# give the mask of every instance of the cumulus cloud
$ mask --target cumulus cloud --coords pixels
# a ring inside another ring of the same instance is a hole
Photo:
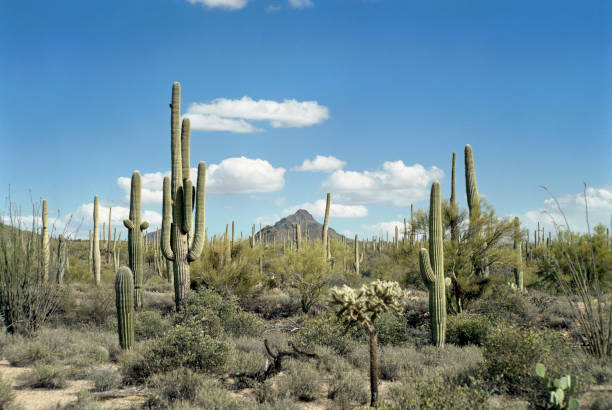
[[[390,221],[388,222],[380,222],[375,224],[369,225],[365,225],[364,228],[365,232],[370,236],[376,236],[389,234],[390,235],[394,235],[396,226],[398,227],[400,238],[403,236],[403,232],[404,228],[403,221]]]
[[[230,10],[236,10],[241,9],[247,6],[249,0],[186,0],[192,4],[201,4],[206,7],[211,8],[220,8]]]
[[[337,218],[360,218],[368,215],[368,211],[366,207],[362,205],[344,205],[332,202],[330,209],[330,217]],[[305,209],[314,216],[318,218],[323,218],[325,213],[326,204],[326,200],[321,199],[311,203],[304,203],[290,207],[284,210],[284,214],[286,215],[295,213],[298,209]]]
[[[301,9],[314,6],[312,0],[288,0],[288,2],[291,7]]]
[[[93,210],[94,206],[93,202],[81,204],[74,214],[79,220],[83,220],[83,224],[84,234],[80,234],[79,236],[87,236],[88,230],[93,229]],[[123,238],[126,238],[125,227],[124,229],[123,220],[129,218],[129,207],[119,206],[112,206],[111,217],[111,223],[112,229],[117,228],[118,232],[122,232]],[[148,221],[150,225],[150,230],[157,226],[161,226],[162,217],[160,213],[152,210],[142,210],[142,221]],[[103,224],[108,225],[109,207],[99,204],[99,228],[101,232]]]
[[[603,224],[609,227],[612,210],[612,187],[603,186],[598,188],[589,187],[586,191],[586,198],[588,205],[588,213],[591,229],[598,224]],[[585,192],[578,192],[580,193],[568,194],[557,197],[560,206],[572,231],[586,232],[587,230],[585,207]],[[556,204],[552,198],[547,198],[539,208],[533,209],[526,212],[523,219],[529,228],[533,229],[537,226],[537,222],[545,226],[545,229],[552,232],[554,229],[554,223],[561,225],[565,228],[565,221]]]
[[[390,203],[396,206],[405,206],[428,197],[430,185],[434,180],[440,179],[445,175],[442,170],[434,166],[428,169],[419,164],[407,166],[402,160],[384,162],[380,170],[363,172],[338,170],[331,174],[327,180],[323,182],[322,187],[325,191],[332,192],[340,202],[371,204],[378,203]]]
[[[262,131],[261,127],[257,129],[250,121],[264,121],[269,123],[273,128],[302,127],[311,126],[323,122],[329,118],[329,108],[319,105],[317,101],[298,101],[294,99],[286,99],[281,102],[266,100],[254,100],[246,95],[240,99],[234,99],[218,98],[209,103],[194,103],[189,106],[185,116],[191,119],[191,129],[207,131],[225,131],[243,133]]]
[[[346,161],[343,161],[333,156],[325,156],[317,155],[313,160],[307,159],[303,161],[302,165],[292,168],[293,171],[300,171],[323,172],[329,172],[337,170],[342,168],[346,165]]]
[[[206,192],[210,194],[247,194],[279,191],[283,188],[285,168],[274,168],[268,161],[260,159],[252,159],[244,157],[226,158],[218,164],[213,164],[207,167]],[[161,204],[163,197],[162,189],[164,176],[170,176],[170,171],[163,172],[146,173],[141,175],[142,187],[142,204]],[[117,184],[125,193],[125,199],[129,202],[131,179],[127,177],[118,177]],[[197,183],[197,168],[191,168],[191,178],[195,186]]]

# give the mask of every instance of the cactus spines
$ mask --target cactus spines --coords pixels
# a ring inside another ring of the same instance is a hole
[[[359,275],[360,273],[360,264],[359,249],[359,245],[358,234],[355,234],[354,245],[354,251],[355,255],[354,264],[356,274]]]
[[[97,286],[101,283],[101,275],[100,271],[101,265],[100,247],[99,218],[99,205],[98,196],[94,197],[93,221],[94,225],[93,240],[93,245],[92,256],[93,262],[92,266],[94,279],[94,284]]]
[[[439,347],[444,346],[446,329],[446,301],[443,252],[443,232],[441,216],[441,202],[440,183],[437,181],[432,184],[430,200],[429,225],[429,250],[422,248],[419,255],[420,268],[422,277],[429,291],[430,326],[432,343]]]
[[[331,194],[327,192],[326,199],[326,206],[325,211],[324,222],[322,232],[323,257],[323,261],[327,261],[329,257],[328,238],[328,232],[329,220],[331,201]]]
[[[117,311],[119,343],[122,349],[131,349],[134,344],[134,287],[132,273],[128,267],[124,266],[117,271],[115,282],[116,304]]]
[[[149,222],[145,221],[141,221],[141,176],[138,171],[134,171],[131,178],[130,207],[129,219],[124,219],[123,224],[128,230],[128,248],[129,266],[134,276],[133,280],[134,288],[134,307],[137,311],[142,308],[141,288],[143,281],[144,251],[143,253],[143,235],[142,231],[148,228]]]
[[[63,284],[63,279],[67,261],[66,256],[66,241],[63,235],[61,233],[58,238],[58,254],[57,259],[58,267],[56,276],[56,280],[57,284]]]
[[[205,189],[206,169],[204,161],[199,163],[197,185],[195,192],[195,220],[193,240],[190,239],[193,198],[193,188],[189,173],[189,145],[190,123],[188,118],[184,118],[180,126],[180,84],[175,82],[172,89],[171,118],[171,178],[165,177],[163,184],[162,231],[161,248],[165,257],[173,262],[175,297],[176,310],[182,310],[186,302],[186,298],[190,285],[189,264],[200,256],[204,244],[205,224]]]
[[[41,237],[42,245],[42,273],[44,282],[47,282],[49,278],[50,251],[49,237],[48,228],[48,220],[47,201],[43,199],[42,208],[42,233]]]
[[[522,262],[521,239],[520,225],[520,221],[518,217],[515,217],[513,222],[514,224],[513,247],[517,255],[517,264],[514,269],[515,281],[516,286],[521,292],[524,291],[523,277],[523,273],[521,268]]]

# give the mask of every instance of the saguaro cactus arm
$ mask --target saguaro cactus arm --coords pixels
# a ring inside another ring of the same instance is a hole
[[[432,269],[430,262],[429,252],[425,248],[421,248],[419,255],[420,270],[422,278],[426,285],[429,286],[435,281],[435,275]]]
[[[195,230],[194,239],[190,247],[188,255],[188,261],[194,261],[199,257],[202,251],[205,239],[205,199],[206,165],[204,162],[200,162],[198,166],[198,174],[196,196]]]
[[[162,216],[162,220],[161,249],[164,256],[167,260],[174,261],[176,258],[171,246],[171,228],[172,222],[171,209],[172,207],[170,195],[170,181],[169,177],[164,177],[163,184],[163,193]]]

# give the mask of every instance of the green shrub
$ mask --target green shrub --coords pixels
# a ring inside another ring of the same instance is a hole
[[[12,384],[10,380],[4,380],[0,374],[0,409],[6,409],[13,400],[15,395]]]
[[[525,294],[512,290],[506,283],[499,283],[491,288],[491,293],[484,297],[475,300],[469,307],[470,312],[484,315],[493,320],[499,321],[500,320],[524,326],[532,326],[536,324],[539,313],[537,307],[529,300]]]
[[[149,365],[164,371],[180,367],[185,367],[195,371],[209,372],[221,369],[226,363],[232,352],[232,346],[227,342],[213,338],[197,327],[178,325],[171,329],[162,337],[152,344],[150,350],[145,354],[145,358],[149,363]]]
[[[35,364],[30,370],[19,375],[18,378],[22,387],[31,388],[61,389],[65,387],[67,383],[67,375],[65,370],[59,367],[43,364]]]
[[[169,320],[165,318],[157,311],[146,311],[142,312],[137,312],[134,321],[134,331],[136,340],[141,340],[159,337],[163,335],[171,326]]]
[[[330,372],[331,374],[328,386],[328,398],[333,400],[335,408],[344,409],[354,408],[356,404],[366,404],[369,398],[369,392],[367,387],[366,380],[360,372],[352,368],[348,363],[342,361],[338,361],[331,366]]]
[[[549,354],[549,348],[541,334],[532,328],[521,328],[517,326],[504,323],[499,323],[492,327],[488,336],[485,341],[483,353],[489,379],[493,381],[501,391],[530,398],[532,402],[539,399],[539,387],[540,383],[534,373],[535,365]]]
[[[320,395],[322,383],[321,377],[314,366],[308,363],[292,360],[287,362],[287,371],[278,382],[278,391],[280,396],[289,397],[295,397],[302,401],[310,401],[314,400]]]
[[[345,327],[339,319],[333,314],[330,313],[313,318],[307,318],[298,331],[294,333],[293,338],[294,342],[299,346],[309,351],[314,350],[317,345],[326,346],[334,350],[338,354],[345,355],[351,351],[356,347],[356,343],[346,331]]]
[[[111,390],[121,385],[122,379],[120,372],[118,370],[111,367],[99,367],[90,370],[89,375],[89,379],[93,381],[94,385],[93,390],[97,392],[102,392]]]
[[[612,408],[612,392],[601,392],[596,395],[596,398],[591,408],[593,410],[608,410]]]
[[[399,345],[405,343],[410,339],[407,327],[407,324],[403,316],[400,316],[387,312],[380,314],[375,323],[378,337],[378,343],[381,345]]]
[[[198,391],[194,403],[195,408],[215,410],[239,410],[248,409],[256,407],[255,402],[240,399],[232,395],[222,387],[219,384],[216,380],[205,379]]]
[[[51,361],[54,353],[48,347],[38,340],[31,340],[25,339],[20,342],[6,347],[3,352],[4,356],[12,366],[24,367],[39,363],[47,363]]]
[[[146,405],[151,408],[165,408],[172,403],[181,400],[191,401],[195,400],[198,390],[203,384],[203,380],[202,376],[188,369],[180,368],[170,372],[152,376],[150,380],[151,387],[148,400]]]
[[[299,298],[289,296],[278,288],[275,288],[256,297],[248,303],[248,308],[260,314],[267,320],[291,316],[296,314],[301,310]]]
[[[484,344],[490,325],[489,321],[486,317],[478,315],[459,314],[457,315],[449,315],[447,318],[446,342],[461,346],[465,346],[471,344],[481,346]]]

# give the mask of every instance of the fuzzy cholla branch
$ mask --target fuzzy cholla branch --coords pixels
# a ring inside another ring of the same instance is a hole
[[[341,307],[337,314],[342,320],[349,323],[353,323],[357,322],[369,329],[378,315],[384,312],[391,311],[397,313],[401,313],[403,308],[402,299],[403,294],[402,290],[397,282],[377,280],[366,285],[363,285],[358,291],[345,285],[340,288],[336,287],[331,289],[332,302]]]

